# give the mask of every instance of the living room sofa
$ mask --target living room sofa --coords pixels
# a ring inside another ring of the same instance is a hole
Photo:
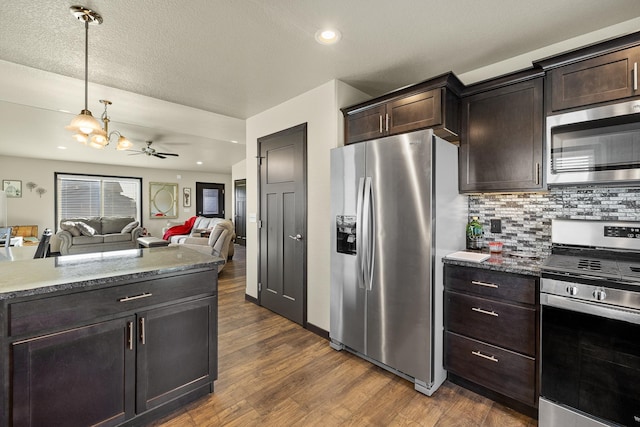
[[[59,230],[56,234],[59,246],[59,251],[61,255],[111,251],[137,248],[137,238],[142,234],[142,229],[134,217],[85,217],[81,218],[68,218],[60,221]],[[52,243],[52,251],[55,249]]]

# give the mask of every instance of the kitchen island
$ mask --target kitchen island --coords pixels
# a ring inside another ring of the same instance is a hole
[[[0,349],[1,353],[0,390],[1,403],[0,425],[30,426],[62,423],[66,425],[141,425],[213,390],[213,382],[217,377],[217,266],[224,261],[180,246],[73,255],[2,263],[0,279]]]

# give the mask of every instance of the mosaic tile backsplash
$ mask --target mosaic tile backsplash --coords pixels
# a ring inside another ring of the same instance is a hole
[[[517,251],[542,257],[549,256],[551,245],[551,220],[555,218],[601,220],[640,221],[640,187],[623,188],[617,187],[565,187],[561,188],[552,188],[549,192],[541,193],[495,194],[468,195],[469,217],[478,216],[484,230],[484,247],[491,241],[501,241],[505,252]],[[502,219],[502,233],[490,233],[490,219]]]

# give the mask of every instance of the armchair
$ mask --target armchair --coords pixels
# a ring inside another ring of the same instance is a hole
[[[232,244],[233,228],[233,224],[228,220],[219,220],[212,229],[209,237],[185,237],[180,239],[179,243],[171,243],[170,246],[180,245],[204,253],[223,258],[224,262],[217,271],[221,271],[229,258],[229,251]]]

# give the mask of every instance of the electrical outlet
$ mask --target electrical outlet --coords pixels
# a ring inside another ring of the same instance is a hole
[[[491,219],[490,222],[490,232],[493,233],[500,233],[502,232],[501,225],[501,219]]]

